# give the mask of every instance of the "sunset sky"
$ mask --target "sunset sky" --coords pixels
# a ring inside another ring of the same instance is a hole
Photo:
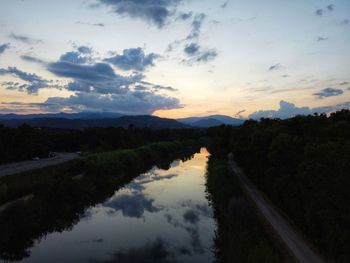
[[[221,114],[239,117],[272,116],[277,113],[289,115],[350,108],[350,0],[265,0],[221,0],[62,0],[58,1],[30,0],[0,0],[0,113],[12,113],[103,111],[131,114],[151,114],[172,118]]]

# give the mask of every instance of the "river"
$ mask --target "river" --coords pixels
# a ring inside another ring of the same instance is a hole
[[[212,209],[206,197],[205,184],[205,177],[207,161],[209,154],[204,147],[200,152],[195,154],[192,159],[186,161],[176,160],[172,162],[169,169],[165,170],[154,167],[146,173],[141,174],[103,202],[88,208],[72,228],[61,232],[53,232],[34,242],[34,246],[30,250],[30,255],[20,262],[116,262],[120,263],[127,262],[214,262],[213,243],[216,227]]]

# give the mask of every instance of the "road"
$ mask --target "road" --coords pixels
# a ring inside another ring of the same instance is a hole
[[[26,171],[37,169],[62,163],[75,159],[79,157],[79,154],[73,153],[58,153],[55,157],[36,160],[25,161],[13,163],[8,164],[0,165],[0,177],[20,173]]]
[[[229,156],[229,164],[234,173],[237,177],[242,185],[243,189],[248,196],[255,204],[257,208],[261,213],[266,220],[270,225],[280,239],[286,246],[291,253],[298,262],[303,263],[321,263],[325,262],[313,251],[298,233],[292,227],[278,212],[269,202],[267,202],[260,192],[256,188],[243,173],[237,165],[233,159],[232,153]]]

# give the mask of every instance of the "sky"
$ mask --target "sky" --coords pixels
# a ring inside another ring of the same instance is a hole
[[[246,0],[242,1],[234,0],[67,0],[54,1],[34,0],[0,0],[0,113],[15,113],[19,114],[36,113],[98,111],[119,112],[125,114],[151,114],[163,117],[176,118],[222,114],[240,118],[283,117],[316,112],[329,112],[350,107],[350,0]]]

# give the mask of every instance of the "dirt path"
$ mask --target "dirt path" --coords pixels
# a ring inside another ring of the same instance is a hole
[[[261,194],[243,173],[237,165],[233,159],[232,155],[229,155],[229,164],[232,169],[239,180],[247,195],[252,199],[256,206],[260,211],[272,228],[276,233],[292,254],[297,261],[303,263],[321,263],[325,262],[314,252],[310,248],[306,242],[303,239],[281,215],[273,208],[269,202],[267,202]]]
[[[75,153],[58,153],[55,157],[36,160],[25,161],[13,163],[8,164],[0,165],[0,177],[19,173],[30,170],[37,169],[62,163],[75,159],[79,157],[79,155]]]

